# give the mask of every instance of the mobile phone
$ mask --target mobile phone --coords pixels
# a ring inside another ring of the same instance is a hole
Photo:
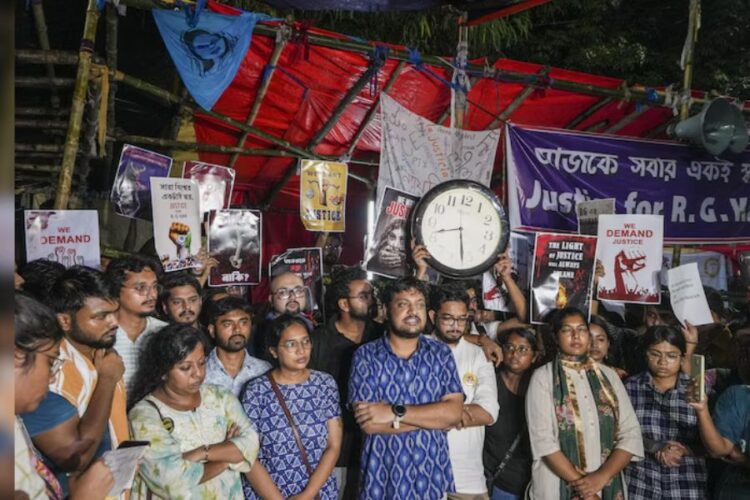
[[[122,449],[134,447],[145,446],[150,446],[150,441],[127,440],[119,444],[117,449]]]
[[[695,385],[696,389],[693,393],[688,395],[688,400],[691,402],[701,402],[705,397],[705,359],[704,355],[694,354],[691,356],[690,371],[690,377]]]

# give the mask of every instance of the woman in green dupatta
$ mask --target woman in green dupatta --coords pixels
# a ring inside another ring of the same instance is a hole
[[[610,368],[596,362],[588,356],[591,337],[585,315],[579,309],[567,308],[555,313],[552,324],[559,348],[558,356],[535,372],[531,379],[527,395],[527,418],[534,461],[532,468],[531,498],[573,500],[617,500],[626,498],[627,490],[621,472],[632,459],[643,457],[643,444],[638,422],[627,394],[617,374]]]

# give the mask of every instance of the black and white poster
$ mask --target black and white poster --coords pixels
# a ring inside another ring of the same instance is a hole
[[[385,187],[372,241],[368,243],[367,255],[365,261],[365,269],[373,273],[393,278],[400,278],[410,274],[408,259],[408,222],[411,211],[419,197],[408,194],[390,187]]]
[[[219,264],[212,269],[209,278],[209,286],[248,285],[260,283],[261,274],[262,220],[260,211],[243,209],[212,210],[209,214],[208,249],[210,256],[216,259]]]

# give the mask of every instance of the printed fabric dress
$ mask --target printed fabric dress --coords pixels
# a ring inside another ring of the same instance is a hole
[[[308,483],[309,477],[289,423],[272,389],[267,376],[262,376],[249,382],[242,397],[242,406],[260,435],[260,451],[258,457],[285,499],[300,493]],[[327,446],[328,440],[327,422],[331,419],[340,417],[339,392],[333,377],[325,373],[311,370],[308,380],[298,384],[279,384],[279,388],[296,423],[311,466],[315,470]],[[338,496],[338,486],[332,474],[319,492],[321,500],[336,500]],[[247,481],[242,480],[246,499],[253,500],[260,499]]]
[[[129,413],[134,439],[151,441],[140,466],[132,492],[132,498],[146,498],[149,488],[155,498],[175,500],[191,499],[212,500],[239,499],[243,497],[240,473],[247,472],[257,456],[259,447],[258,436],[233,393],[219,387],[205,384],[201,388],[201,405],[193,411],[182,411],[174,409],[150,395],[135,405]],[[207,445],[223,442],[232,423],[239,427],[239,435],[231,439],[243,455],[246,461],[231,466],[209,481],[199,484],[204,472],[204,464],[183,460],[182,453]],[[171,422],[173,428],[171,433],[167,428]],[[151,403],[158,407],[158,411]]]

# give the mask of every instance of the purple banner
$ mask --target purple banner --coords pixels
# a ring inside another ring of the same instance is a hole
[[[532,129],[508,125],[506,137],[508,156],[508,199],[512,230],[577,231],[575,208],[578,201],[615,197],[617,214],[664,214],[664,242],[702,243],[748,241],[750,233],[750,151],[721,158],[713,157],[698,148],[666,141],[651,141],[545,129]]]

